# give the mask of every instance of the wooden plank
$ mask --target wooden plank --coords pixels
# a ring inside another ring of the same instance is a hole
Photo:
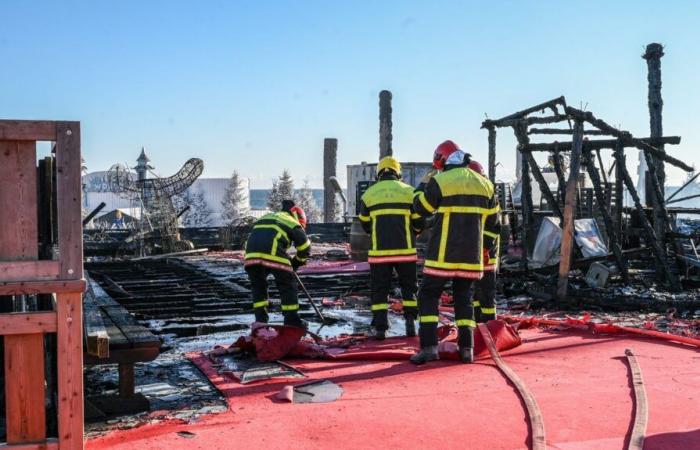
[[[109,317],[112,321],[122,332],[129,341],[133,347],[152,346],[156,342],[160,343],[159,339],[149,330],[143,326],[137,323],[136,319],[122,306],[107,306],[102,307],[103,313]]]
[[[78,293],[62,293],[57,296],[57,349],[58,371],[58,403],[59,441],[61,450],[68,449],[83,449],[83,428],[84,424],[83,405],[83,376],[82,295]]]
[[[59,278],[59,261],[52,261],[47,260],[43,261],[11,261],[13,262],[0,261],[0,280],[4,282],[19,281],[50,280],[55,280]]]
[[[110,354],[113,350],[126,349],[132,349],[131,343],[126,337],[123,333],[120,328],[116,326],[109,316],[103,313],[102,315],[102,319],[110,340]]]
[[[16,444],[43,440],[46,436],[44,362],[44,344],[43,333],[10,335],[4,337],[5,361],[5,379],[7,430],[7,443]]]
[[[83,275],[82,231],[81,214],[82,207],[81,202],[82,187],[81,180],[80,122],[57,122],[56,127],[57,202],[58,216],[58,240],[61,258],[61,279],[81,279]]]
[[[53,438],[49,438],[42,442],[38,443],[16,444],[0,444],[0,450],[59,450],[58,440]]]
[[[0,141],[0,212],[0,260],[36,260],[38,256],[37,197],[36,172],[36,142]]]
[[[25,295],[43,293],[52,293],[83,292],[85,289],[85,280],[82,279],[78,280],[37,281],[0,282],[0,295]]]
[[[109,358],[102,359],[86,354],[84,355],[85,361],[85,365],[92,366],[103,364],[131,364],[139,362],[143,362],[152,361],[160,355],[160,350],[159,346],[155,346],[151,347],[130,348],[122,349],[112,349],[109,353]]]
[[[56,137],[56,122],[52,121],[11,120],[0,120],[0,140],[15,141],[54,141]]]
[[[574,134],[573,136],[574,144],[572,148],[568,179],[566,188],[565,205],[563,216],[563,221],[561,247],[560,254],[561,252],[557,288],[557,295],[559,299],[563,299],[567,297],[568,283],[568,279],[571,262],[574,234],[574,216],[576,208],[577,186],[579,178],[580,166],[583,138],[583,122],[577,118],[574,127]]]
[[[43,312],[15,313],[0,314],[0,335],[12,335],[41,333],[51,333],[56,332],[56,314],[52,311],[47,311]]]

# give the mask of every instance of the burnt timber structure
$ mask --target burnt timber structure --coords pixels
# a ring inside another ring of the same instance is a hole
[[[520,210],[523,222],[520,234],[524,255],[522,261],[523,268],[527,269],[527,252],[533,241],[534,230],[531,221],[535,208],[533,204],[531,177],[537,183],[553,215],[562,218],[562,239],[557,288],[557,297],[561,299],[567,296],[568,279],[573,247],[573,219],[583,216],[577,205],[581,197],[579,174],[584,170],[591,178],[598,211],[602,217],[614,258],[624,280],[628,280],[628,262],[621,248],[620,224],[624,210],[623,199],[625,187],[643,224],[646,245],[651,248],[661,281],[671,290],[679,290],[681,286],[677,268],[671,266],[678,263],[665,238],[673,231],[664,196],[659,167],[666,163],[690,172],[693,168],[668,154],[661,148],[663,144],[679,144],[680,137],[653,136],[648,138],[636,138],[629,132],[615,128],[591,113],[567,105],[566,99],[562,96],[498,119],[484,121],[481,127],[489,131],[489,175],[495,174],[496,145],[495,138],[497,128],[512,128],[518,142],[518,156],[521,160],[519,175],[522,185]],[[649,219],[627,168],[625,154],[625,148],[641,149],[647,162],[652,197],[653,219]],[[544,178],[532,152],[550,152],[561,192],[553,193]],[[600,150],[612,150],[616,173],[614,192],[615,204],[610,203],[611,196],[606,192],[607,178],[600,154]],[[530,135],[572,135],[570,142],[530,143]],[[566,181],[560,164],[561,154],[569,155],[569,176]],[[531,126],[539,124],[563,124],[567,127],[540,129]],[[653,220],[659,220],[664,234],[657,233]],[[606,136],[612,139],[590,139],[590,136]],[[544,116],[535,114],[545,111],[552,113]]]
[[[6,443],[0,447],[28,449],[83,449],[83,371],[82,294],[84,290],[81,212],[81,178],[80,123],[63,121],[24,121],[0,120],[0,255],[0,334],[3,340],[6,435]],[[52,141],[52,155],[40,160],[37,168],[37,141]]]

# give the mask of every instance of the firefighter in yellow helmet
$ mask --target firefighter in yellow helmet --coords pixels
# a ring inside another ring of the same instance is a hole
[[[419,215],[412,213],[414,191],[413,187],[401,181],[401,165],[395,158],[388,156],[380,160],[377,169],[377,182],[367,189],[361,198],[359,219],[365,231],[371,235],[371,247],[368,253],[368,261],[370,265],[371,300],[373,334],[376,339],[384,339],[389,326],[388,319],[388,300],[394,270],[397,274],[402,297],[406,331],[406,336],[416,336],[415,321],[417,317],[417,304],[416,293],[417,289],[416,268],[417,255],[415,244],[415,230],[423,226]]]
[[[422,191],[418,191],[414,203],[414,212],[423,217],[434,217],[433,230],[427,248],[422,281],[418,297],[420,320],[420,351],[411,357],[412,363],[421,364],[438,359],[438,344],[437,327],[439,319],[439,299],[447,282],[451,280],[454,303],[460,358],[465,363],[473,363],[473,331],[476,326],[471,298],[473,282],[482,278],[484,268],[483,247],[492,245],[484,239],[498,231],[486,219],[498,211],[493,185],[488,179],[468,168],[469,158],[453,141],[445,141],[435,149],[433,165],[440,172],[429,180]]]

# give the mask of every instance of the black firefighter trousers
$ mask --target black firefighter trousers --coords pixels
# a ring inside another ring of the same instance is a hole
[[[297,291],[297,284],[294,275],[291,271],[269,268],[263,265],[250,265],[245,269],[248,274],[251,285],[251,289],[253,306],[256,321],[267,323],[269,319],[267,309],[269,303],[267,278],[269,274],[273,275],[277,289],[280,295],[281,305],[285,325],[301,326],[302,323],[298,315],[299,305]]]
[[[413,261],[409,262],[400,262],[374,263],[370,264],[371,304],[371,308],[373,315],[372,326],[379,331],[385,331],[389,328],[388,319],[388,299],[391,289],[393,271],[396,271],[401,292],[403,304],[404,318],[407,320],[415,320],[417,316],[417,302],[416,297],[417,285],[416,262]]]
[[[420,344],[422,348],[438,345],[437,329],[439,321],[439,308],[440,298],[446,284],[451,278],[433,276],[424,274],[418,296],[418,305],[420,317]],[[472,305],[472,294],[473,280],[455,277],[451,279],[452,283],[455,317],[455,322],[458,328],[458,344],[460,348],[473,347],[473,331],[476,325],[474,319],[474,309]]]
[[[475,319],[477,323],[484,323],[496,319],[496,308],[495,304],[496,290],[496,281],[497,275],[496,271],[485,271],[482,278],[475,282],[474,291],[474,299],[473,303]]]

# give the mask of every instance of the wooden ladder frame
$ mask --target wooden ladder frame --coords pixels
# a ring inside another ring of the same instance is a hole
[[[82,293],[85,289],[82,253],[80,123],[63,121],[24,121],[0,120],[0,296],[35,294],[55,294],[55,309],[51,311],[0,314],[0,335],[4,336],[4,353],[7,429],[7,443],[0,445],[0,449],[83,449],[83,366]],[[59,260],[38,260],[38,246],[36,141],[55,142],[56,164],[56,190]],[[46,428],[44,365],[44,333],[56,333],[57,346],[58,438],[47,439]]]

